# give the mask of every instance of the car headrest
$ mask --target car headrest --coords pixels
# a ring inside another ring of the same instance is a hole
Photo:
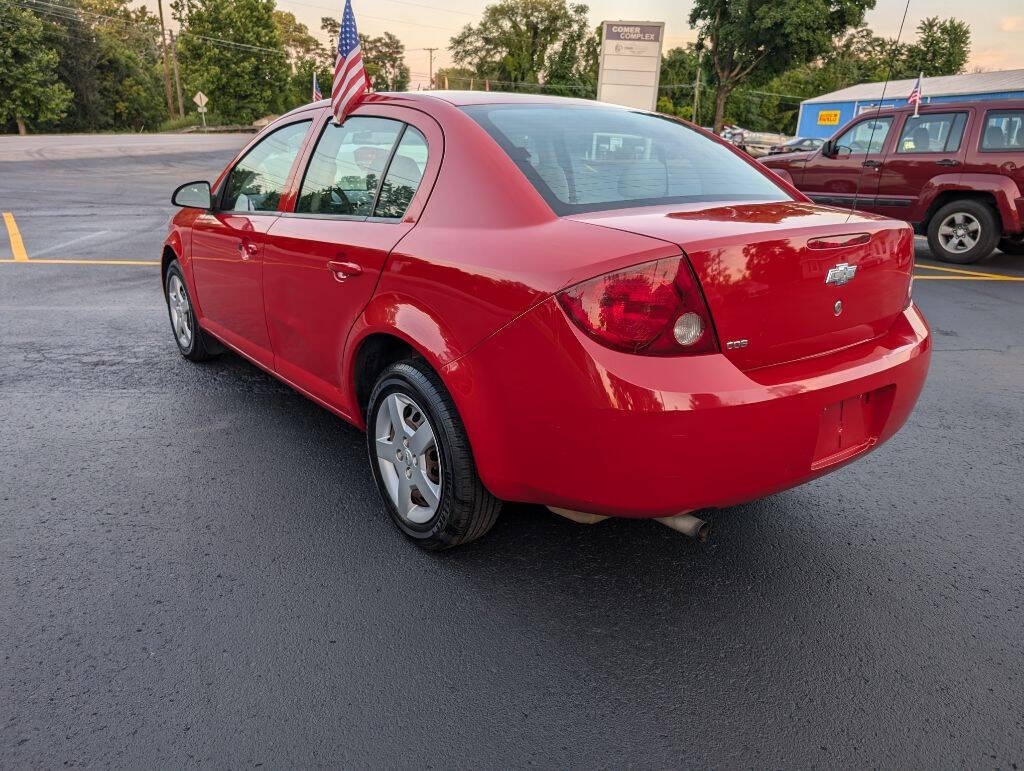
[[[931,150],[931,138],[927,129],[923,126],[917,126],[912,133],[912,139],[915,152],[926,152]]]
[[[408,156],[399,154],[394,156],[388,171],[388,179],[398,184],[405,184],[415,187],[421,178],[422,172],[415,160]]]
[[[984,146],[987,148],[993,148],[1000,149],[1005,147],[1006,143],[1005,135],[1002,129],[993,125],[986,128],[984,139]]]

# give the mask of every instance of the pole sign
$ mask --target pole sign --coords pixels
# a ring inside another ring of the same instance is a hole
[[[664,22],[646,22],[604,21],[602,25],[602,40],[598,81],[598,101],[648,110],[656,110],[664,33]]]
[[[208,98],[203,92],[198,91],[193,98],[193,102],[197,105],[197,110],[201,116],[204,130],[207,128],[206,118]]]

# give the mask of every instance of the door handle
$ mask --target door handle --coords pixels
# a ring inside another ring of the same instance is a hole
[[[937,165],[951,167],[959,165],[960,161],[953,159],[942,159],[937,161]]]
[[[882,165],[881,161],[873,160],[866,160],[862,162],[862,166],[872,168],[878,168]]]
[[[258,253],[258,246],[255,244],[247,242],[239,242],[237,247],[242,260],[248,260],[253,257]]]
[[[362,273],[362,268],[357,263],[351,262],[335,260],[327,261],[327,267],[332,273],[335,279],[340,282],[345,280],[350,277],[356,276]]]

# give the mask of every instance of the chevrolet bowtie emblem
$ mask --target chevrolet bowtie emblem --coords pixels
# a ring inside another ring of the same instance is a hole
[[[849,282],[854,278],[857,268],[846,263],[841,263],[830,269],[825,279],[825,283],[837,286],[841,286]]]

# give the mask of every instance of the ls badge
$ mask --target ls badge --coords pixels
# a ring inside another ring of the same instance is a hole
[[[857,266],[851,266],[846,263],[840,263],[828,271],[825,281],[826,285],[831,284],[837,286],[841,286],[847,283],[853,279],[857,270]]]

